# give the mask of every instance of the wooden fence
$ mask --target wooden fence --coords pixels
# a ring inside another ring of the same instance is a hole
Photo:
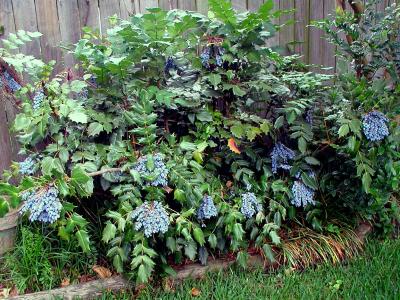
[[[32,54],[46,61],[53,59],[57,61],[57,69],[61,70],[73,64],[73,58],[67,54],[62,52],[57,46],[61,43],[75,43],[81,37],[81,28],[85,26],[98,28],[103,35],[109,26],[107,17],[114,15],[123,18],[127,18],[132,14],[145,12],[148,7],[160,7],[167,10],[176,8],[207,13],[208,7],[208,0],[0,0],[0,26],[4,26],[3,35],[22,29],[29,31],[40,31],[43,35],[40,40],[24,45],[21,52]],[[326,42],[321,31],[307,26],[311,20],[318,20],[326,17],[334,12],[336,0],[274,0],[276,9],[287,10],[293,10],[293,12],[282,16],[277,20],[281,25],[293,19],[295,21],[286,26],[270,41],[274,45],[284,45],[296,41],[290,51],[303,55],[305,62],[334,68],[336,64],[333,46]],[[12,159],[16,159],[17,145],[11,134],[9,134],[8,127],[15,114],[15,110],[0,96],[0,171],[7,167]],[[240,11],[255,10],[265,1],[261,0],[232,0],[234,8]],[[381,10],[395,0],[385,0],[376,8]]]

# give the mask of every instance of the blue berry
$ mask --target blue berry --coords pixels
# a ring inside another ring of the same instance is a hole
[[[291,202],[294,206],[299,207],[303,206],[304,207],[308,205],[308,204],[315,205],[314,194],[315,196],[315,191],[311,188],[307,186],[300,180],[296,180],[293,184],[292,188],[292,192],[293,196],[291,200]]]
[[[4,84],[10,89],[12,93],[14,93],[20,89],[21,89],[21,86],[6,70],[3,74],[3,84]]]
[[[378,141],[382,140],[387,136],[389,135],[389,130],[387,124],[389,121],[387,117],[382,113],[378,111],[372,111],[364,116],[363,119],[363,131],[366,137],[369,141]]]
[[[144,180],[146,186],[168,186],[168,175],[169,171],[164,162],[161,154],[154,154],[153,157],[154,165],[154,169],[150,170],[148,166],[148,162],[149,156],[144,156],[140,157],[136,163],[133,169],[137,171],[141,176]]]
[[[39,221],[45,223],[53,223],[59,219],[62,205],[58,196],[58,191],[56,187],[52,186],[48,186],[37,190],[24,192],[22,195],[23,205],[20,211],[21,214],[29,211],[29,219],[31,222],[35,221]]]
[[[168,231],[169,224],[170,224],[168,216],[162,204],[157,201],[152,202],[146,202],[141,205],[134,210],[132,214],[132,218],[135,222],[135,230],[142,230],[145,236],[149,237],[157,233],[164,233]]]
[[[173,58],[172,57],[168,57],[165,63],[164,68],[164,72],[167,73],[172,69],[176,70],[177,68],[177,66]]]
[[[272,172],[275,173],[277,172],[278,168],[289,170],[291,169],[291,167],[288,163],[288,160],[292,160],[295,156],[295,152],[281,143],[279,142],[277,143],[276,143],[270,155],[272,164]]]
[[[35,157],[29,156],[24,160],[25,161],[19,162],[19,173],[22,175],[31,175],[35,173],[37,169],[36,163],[37,163],[36,159],[33,158]]]
[[[36,110],[40,108],[42,104],[45,97],[45,95],[43,89],[41,89],[36,91],[33,97],[33,102],[32,106],[33,110]]]
[[[202,64],[205,68],[209,68],[210,67],[209,60],[210,60],[211,48],[209,46],[205,46],[200,56]]]
[[[251,218],[252,217],[260,211],[262,211],[262,206],[259,202],[254,193],[250,192],[249,192],[242,194],[242,201],[240,210],[243,215],[247,218]]]
[[[203,197],[203,198],[199,208],[197,212],[197,218],[200,220],[211,219],[212,217],[216,217],[218,214],[217,210],[214,204],[213,199],[211,196],[207,196],[207,195]]]
[[[215,59],[216,61],[216,65],[220,67],[221,67],[223,63],[223,59],[222,59],[224,52],[224,48],[220,47],[219,45],[216,49]]]
[[[305,114],[305,119],[308,124],[312,126],[313,124],[313,118],[314,120],[313,116],[314,118],[313,113],[313,109],[310,108],[309,110],[308,108]]]

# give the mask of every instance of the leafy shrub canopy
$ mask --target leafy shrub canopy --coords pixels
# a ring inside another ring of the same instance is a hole
[[[272,1],[266,1],[257,12],[236,14],[228,1],[211,0],[209,17],[190,11],[150,9],[147,14],[132,16],[129,21],[111,19],[114,25],[103,39],[88,29],[72,51],[83,73],[81,78],[69,71],[50,78],[51,66],[20,54],[12,55],[3,48],[0,53],[8,64],[31,75],[33,82],[21,87],[16,95],[23,100],[22,111],[16,118],[14,127],[28,160],[6,175],[0,191],[12,201],[1,200],[0,207],[3,214],[24,196],[23,210],[56,228],[61,239],[76,239],[83,250],[88,252],[93,246],[93,227],[102,226],[102,242],[109,246],[108,254],[118,272],[126,271],[139,281],[146,282],[156,267],[171,273],[170,263],[198,259],[205,264],[210,253],[236,252],[239,263],[244,265],[248,255],[246,250],[250,245],[263,250],[266,257],[273,258],[271,245],[279,246],[283,221],[304,219],[317,230],[324,230],[330,216],[362,214],[374,219],[378,210],[381,218],[392,219],[388,205],[393,190],[398,188],[399,163],[398,128],[393,121],[393,95],[382,87],[382,80],[372,85],[353,76],[333,89],[324,84],[333,76],[308,72],[297,56],[282,57],[265,43],[279,28],[272,23]],[[363,114],[379,108],[385,117],[382,140],[369,141],[363,132]],[[8,48],[30,39],[29,34],[21,31],[7,41]],[[19,172],[23,175],[17,187],[6,182]]]

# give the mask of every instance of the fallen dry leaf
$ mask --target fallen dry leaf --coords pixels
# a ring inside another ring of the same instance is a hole
[[[112,273],[108,268],[97,265],[94,265],[92,268],[94,272],[98,275],[98,277],[102,279],[111,277],[112,275]]]
[[[8,298],[10,293],[10,290],[12,289],[8,288],[4,288],[0,289],[0,299]]]
[[[9,297],[14,297],[19,295],[18,291],[15,285],[11,288],[11,289],[9,293]]]
[[[234,138],[230,138],[228,141],[228,146],[232,152],[237,153],[235,154],[240,154],[241,152],[237,146],[235,141]]]
[[[60,287],[65,287],[70,285],[70,279],[68,278],[64,278],[61,282]]]
[[[166,292],[171,293],[169,292],[173,292],[175,291],[174,287],[175,286],[174,281],[174,280],[170,278],[166,278],[165,280],[164,278],[163,285],[163,290]]]
[[[200,290],[196,288],[192,288],[191,290],[191,294],[193,297],[197,297],[200,296],[201,292]]]
[[[233,182],[231,181],[227,181],[226,183],[226,187],[229,188],[231,188],[233,186]]]

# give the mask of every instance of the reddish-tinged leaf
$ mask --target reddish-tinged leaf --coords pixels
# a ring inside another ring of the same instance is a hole
[[[200,296],[201,292],[200,290],[196,288],[192,288],[191,290],[191,294],[193,297],[197,297]]]
[[[95,264],[92,268],[95,273],[102,279],[104,278],[108,278],[112,276],[112,274],[110,270],[108,268],[96,265]]]
[[[234,139],[235,138],[230,138],[228,141],[228,146],[232,152],[239,154],[241,153],[241,152],[238,148]]]

